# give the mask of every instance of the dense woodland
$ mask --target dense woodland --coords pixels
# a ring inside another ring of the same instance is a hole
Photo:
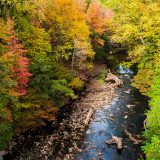
[[[145,122],[145,131],[143,134],[145,140],[143,144],[142,149],[146,155],[147,160],[160,160],[160,4],[159,0],[97,0],[15,0],[0,0],[0,149],[6,148],[13,136],[39,126],[43,126],[55,120],[57,111],[70,100],[78,97],[77,93],[82,90],[87,77],[87,73],[92,70],[94,59],[101,60],[105,60],[107,53],[111,51],[111,44],[114,43],[120,44],[128,53],[128,62],[124,62],[123,66],[130,67],[136,67],[137,73],[133,80],[133,86],[139,89],[141,93],[149,97],[149,104],[150,108],[146,112],[147,118]]]
[[[131,62],[124,65],[130,67],[134,65],[137,67],[138,74],[133,78],[133,86],[139,89],[142,94],[146,95],[150,98],[149,103],[150,109],[146,113],[147,117],[145,125],[146,132],[145,130],[144,134],[145,142],[142,148],[145,153],[148,160],[156,160],[160,159],[160,151],[159,153],[160,145],[160,4],[159,0],[129,0],[131,1],[124,0],[120,1],[114,0],[110,0],[106,1],[103,1],[104,4],[112,8],[115,13],[112,25],[112,29],[113,35],[111,39],[122,44],[128,51],[128,58]]]

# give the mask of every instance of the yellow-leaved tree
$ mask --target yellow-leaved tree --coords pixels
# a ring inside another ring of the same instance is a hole
[[[50,0],[48,6],[47,6],[45,15],[46,17],[46,26],[49,28],[51,36],[51,41],[53,49],[53,55],[57,61],[61,62],[64,60],[70,60],[71,62],[71,68],[73,69],[74,66],[77,67],[81,69],[86,68],[88,65],[87,60],[90,61],[93,59],[94,53],[91,46],[89,42],[89,34],[90,36],[89,28],[86,23],[86,16],[85,12],[76,0]],[[83,6],[86,3],[82,3]]]

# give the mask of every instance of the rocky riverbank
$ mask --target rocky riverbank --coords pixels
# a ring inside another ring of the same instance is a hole
[[[54,131],[48,135],[44,136],[40,136],[37,141],[34,141],[32,146],[29,148],[22,145],[22,148],[17,155],[12,154],[12,158],[10,159],[17,160],[48,160],[52,159],[57,160],[72,160],[73,158],[73,153],[77,152],[81,152],[81,147],[79,141],[83,136],[84,132],[87,128],[88,123],[90,119],[90,118],[94,116],[94,111],[100,107],[105,105],[110,104],[114,97],[116,96],[114,92],[115,88],[114,84],[110,83],[104,83],[98,82],[100,81],[95,78],[93,78],[90,82],[87,88],[82,94],[81,99],[74,102],[71,107],[71,112],[66,116],[65,117]],[[54,122],[53,126],[56,125],[57,122]],[[92,110],[92,114],[88,113]],[[87,121],[86,123],[86,119],[88,119]]]

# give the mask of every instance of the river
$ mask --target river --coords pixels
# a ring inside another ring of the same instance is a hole
[[[117,95],[111,104],[98,109],[95,114],[94,118],[85,134],[83,141],[82,140],[83,152],[75,154],[75,160],[138,160],[138,158],[141,158],[141,154],[140,145],[136,145],[127,138],[124,134],[125,130],[135,135],[140,134],[143,129],[143,122],[145,118],[144,112],[147,107],[147,101],[146,97],[142,96],[137,89],[131,86],[131,78],[133,74],[131,70],[120,67],[119,74],[120,72],[120,77],[123,81],[124,85],[123,87],[116,90]],[[105,141],[111,139],[114,135],[123,138],[123,142],[124,148],[122,152],[118,152],[115,145],[107,145]]]
[[[117,56],[114,56],[113,60],[110,59],[110,63],[114,65],[114,69],[118,66],[118,71],[115,72],[123,82],[123,87],[117,88],[115,92],[117,96],[113,99],[111,103],[102,107],[98,107],[89,126],[86,128],[81,137],[78,141],[80,147],[79,152],[75,151],[72,152],[74,160],[138,160],[141,156],[141,148],[140,144],[135,144],[126,137],[124,133],[126,131],[134,135],[140,135],[143,130],[143,122],[145,118],[144,113],[148,106],[146,97],[140,94],[138,90],[131,86],[131,80],[134,74],[130,69],[126,69],[118,64],[125,58],[120,55]],[[61,130],[66,131],[63,126],[59,127],[63,121],[63,120],[58,120],[56,126],[51,128],[48,125],[47,129],[38,131],[33,134],[32,132],[26,135],[26,140],[13,148],[11,154],[7,154],[4,158],[4,160],[66,160],[63,158],[57,159],[55,155],[61,148],[64,137]],[[117,150],[116,145],[107,145],[106,141],[111,139],[113,136],[121,137],[123,140],[123,150],[119,151]],[[65,147],[70,147],[75,142],[66,139],[67,144],[64,148],[62,152],[62,158],[64,153],[66,155],[65,150],[69,151],[70,149]],[[42,155],[41,148],[45,148],[46,142],[49,150],[45,153],[51,153],[48,156]],[[60,119],[65,119],[70,116],[70,112],[65,117],[60,115]],[[103,92],[105,93],[101,99],[105,98],[107,96],[107,92]],[[70,118],[68,121],[64,121],[64,125],[67,125],[66,123],[70,123]],[[53,140],[60,135],[61,139]],[[63,108],[63,115],[65,114],[65,108]],[[46,137],[51,137],[49,138],[46,141]],[[70,130],[68,127],[68,125],[66,130]],[[108,66],[112,67],[108,63]],[[68,135],[71,133],[68,131]],[[54,145],[55,149],[52,148]],[[81,101],[77,102],[80,103]]]

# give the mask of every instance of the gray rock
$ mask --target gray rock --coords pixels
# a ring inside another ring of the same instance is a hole
[[[0,160],[3,160],[3,156],[0,155]]]

